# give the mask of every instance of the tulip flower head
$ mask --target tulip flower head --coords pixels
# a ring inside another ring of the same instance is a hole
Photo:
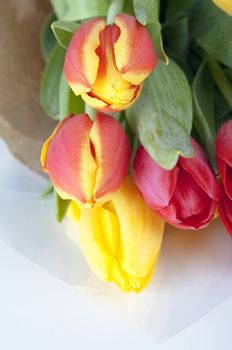
[[[230,0],[213,0],[214,3],[222,10],[228,14],[232,16],[232,1]]]
[[[228,231],[232,235],[232,119],[227,122],[223,124],[219,131],[217,135],[216,142],[216,152],[219,171],[221,178],[223,190],[222,188],[222,196],[219,207],[219,212],[224,224]]]
[[[93,123],[87,114],[75,115],[66,118],[60,123],[53,133],[44,144],[41,155],[41,162],[45,171],[47,171],[59,195],[64,199],[72,199],[82,205],[92,207],[97,203],[101,203],[107,200],[113,192],[117,191],[126,176],[130,160],[130,146],[128,138],[118,121],[112,117],[99,112],[96,115]]]
[[[101,206],[90,209],[83,208],[80,216],[80,211],[76,209],[76,204],[72,204],[68,214],[72,220],[77,221],[78,231],[80,228],[80,246],[90,266],[99,278],[105,281],[114,282],[124,291],[129,291],[140,292],[149,282],[157,263],[161,246],[164,227],[164,220],[154,214],[152,210],[146,205],[132,178],[128,177],[120,189],[113,196],[111,201]]]
[[[81,25],[74,35],[68,48],[66,54],[64,66],[65,78],[76,95],[81,95],[85,102],[97,110],[112,112],[124,110],[133,104],[140,94],[144,80],[156,66],[157,60],[152,41],[146,28],[137,21],[135,17],[124,14],[118,14],[115,18],[115,23],[111,25],[106,25],[105,20],[100,18],[90,20]]]
[[[208,225],[212,219],[220,198],[220,188],[214,175],[210,168],[206,159],[199,145],[192,139],[191,143],[195,153],[194,158],[180,158],[176,166],[170,171],[162,168],[154,161],[141,145],[136,154],[133,169],[134,179],[146,202],[152,209],[156,211],[169,223],[179,228],[196,229],[202,228]]]

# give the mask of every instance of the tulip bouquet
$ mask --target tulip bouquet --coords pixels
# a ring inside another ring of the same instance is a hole
[[[208,226],[213,219],[220,216],[228,232],[232,234],[232,0],[77,0],[51,0],[54,12],[46,19],[41,35],[41,47],[46,63],[42,79],[40,95],[42,105],[47,113],[58,122],[56,129],[44,144],[41,155],[41,163],[51,180],[51,186],[45,193],[54,192],[57,219],[60,223],[66,216],[76,224],[76,233],[80,239],[80,246],[90,266],[99,278],[116,283],[122,290],[139,292],[146,286],[154,272],[160,254],[165,222],[182,229],[197,230]]]

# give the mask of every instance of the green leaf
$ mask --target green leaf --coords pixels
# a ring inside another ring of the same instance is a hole
[[[133,0],[134,8],[135,15],[137,19],[141,24],[146,25],[150,23],[154,23],[158,20],[158,16],[160,7],[160,0]]]
[[[176,17],[187,12],[187,11],[194,3],[198,1],[199,0],[170,0],[168,3],[166,14],[167,19],[168,18],[171,18]]]
[[[188,51],[189,36],[188,27],[188,17],[184,15],[175,19],[164,24],[162,32],[163,32],[163,36],[165,44],[166,45],[181,58],[185,61],[187,59]]]
[[[53,49],[49,58],[42,77],[40,89],[40,100],[43,107],[47,114],[53,118],[55,118],[59,113],[59,88],[60,80],[63,69],[64,60],[65,54],[65,50],[58,44],[56,44]]]
[[[193,5],[188,13],[189,17],[189,22],[190,38],[195,39],[199,37],[204,35],[217,25],[224,22],[228,20],[229,16],[222,11],[214,4],[212,0],[197,0]]]
[[[61,120],[67,116],[71,114],[79,114],[84,112],[85,110],[85,104],[81,97],[82,96],[76,96],[71,89],[66,81],[64,74],[62,72],[61,76],[59,90],[59,114],[56,119]]]
[[[145,148],[153,159],[161,166],[166,169],[172,169],[178,160],[179,155],[186,157],[193,157],[193,152],[190,143],[190,135],[192,124],[192,100],[190,87],[184,74],[180,68],[171,60],[167,67],[161,61],[153,72],[146,80],[140,98],[131,108],[126,111],[126,115],[130,126],[138,138],[141,143]]]
[[[54,189],[55,208],[57,222],[60,223],[63,221],[66,216],[68,209],[71,203],[71,200],[63,200]]]
[[[51,13],[45,20],[43,24],[42,29],[40,35],[40,45],[43,56],[45,60],[46,61],[47,61],[50,54],[56,42],[56,41],[52,32],[51,27],[52,22],[56,20],[56,17],[54,13]]]
[[[51,0],[53,7],[58,19],[68,21],[73,21],[86,19],[92,17],[99,17],[106,16],[108,11],[110,0]]]
[[[158,20],[154,23],[149,24],[148,23],[147,28],[152,39],[154,44],[156,53],[158,57],[164,64],[168,65],[169,61],[169,60],[163,48],[163,45],[161,33],[161,26]]]
[[[201,37],[197,41],[198,45],[206,51],[210,56],[224,64],[232,68],[232,19],[228,16],[227,20],[223,21],[223,22],[216,25],[207,33]]]
[[[53,32],[58,42],[63,48],[67,49],[68,45],[69,46],[71,39],[73,35],[79,27],[80,26],[80,22],[68,21],[70,22],[64,21],[59,20],[54,22],[53,22],[51,26]]]
[[[194,126],[197,131],[201,141],[201,143],[204,147],[209,157],[210,162],[215,172],[217,168],[215,156],[215,138],[216,134],[215,129],[215,121],[214,98],[214,82],[206,68],[207,61],[203,61],[194,79],[192,87],[193,94],[194,108]]]
[[[48,196],[53,193],[54,189],[54,187],[51,181],[49,181],[47,186],[43,192],[42,191],[41,198],[43,199],[47,197]]]

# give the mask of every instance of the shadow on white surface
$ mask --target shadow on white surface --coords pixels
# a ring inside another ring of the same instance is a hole
[[[27,168],[15,160],[8,152],[4,144],[0,142],[0,150],[2,157],[3,171],[0,176],[0,193],[1,197],[0,208],[0,239],[37,264],[72,287],[76,286],[78,292],[91,294],[92,299],[118,314],[123,318],[149,332],[159,343],[166,340],[200,318],[232,294],[232,281],[231,277],[232,265],[232,241],[219,221],[215,221],[209,228],[197,232],[177,230],[167,226],[160,260],[157,271],[149,287],[139,295],[123,294],[115,286],[101,282],[90,271],[79,249],[72,240],[67,239],[67,234],[76,237],[78,234],[72,224],[66,222],[60,225],[55,222],[52,199],[43,201],[38,196],[47,182],[39,176],[30,172]]]

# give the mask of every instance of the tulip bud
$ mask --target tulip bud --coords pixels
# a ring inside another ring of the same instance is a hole
[[[221,199],[219,205],[219,210],[220,216],[224,225],[231,236],[232,236],[232,201],[227,195],[223,188],[222,189],[222,194]]]
[[[130,160],[130,144],[127,136],[119,122],[112,117],[98,112],[93,123],[87,114],[73,115],[63,120],[44,144],[41,155],[41,162],[45,171],[47,171],[59,195],[64,199],[72,199],[83,205],[90,207],[97,203],[101,203],[107,200],[113,192],[117,191],[121,185],[126,175]]]
[[[152,210],[146,205],[132,178],[128,177],[120,189],[113,196],[111,201],[101,206],[90,209],[82,209],[80,221],[79,220],[79,211],[75,209],[75,204],[70,207],[68,214],[72,220],[76,220],[80,229],[80,242],[81,248],[90,266],[98,277],[104,281],[115,282],[123,291],[129,291],[140,292],[148,283],[152,275],[157,263],[161,246],[164,227],[164,220],[154,214]]]
[[[227,122],[223,124],[219,131],[217,135],[216,142],[216,151],[218,166],[221,178],[225,191],[226,192],[228,197],[232,200],[232,119]]]
[[[133,167],[134,179],[146,202],[152,209],[156,211],[169,223],[179,228],[196,229],[202,228],[208,225],[212,219],[220,198],[220,188],[213,173],[210,168],[206,159],[199,145],[191,138],[191,143],[195,153],[194,158],[186,158],[180,157],[176,166],[170,171],[162,168],[154,161],[141,145],[137,151]]]
[[[232,1],[230,0],[213,0],[214,3],[222,10],[228,14],[232,16]]]
[[[219,209],[220,215],[225,226],[230,234],[232,235],[232,119],[227,122],[223,124],[219,131],[217,135],[216,142],[216,152],[219,171],[221,177],[222,183],[222,197],[220,202]]]
[[[81,95],[85,102],[97,110],[111,112],[120,111],[125,109],[132,105],[139,96],[144,80],[156,66],[157,60],[152,41],[146,28],[137,21],[135,17],[124,14],[118,14],[115,18],[115,23],[111,25],[106,25],[105,20],[100,18],[92,19],[81,25],[74,35],[68,48],[66,54],[64,66],[64,72],[68,83],[76,95]]]

